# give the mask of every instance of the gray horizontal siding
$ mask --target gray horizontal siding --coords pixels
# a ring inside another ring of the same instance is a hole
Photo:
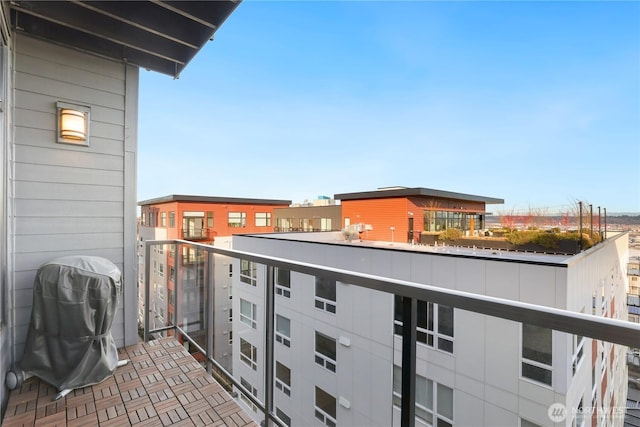
[[[123,233],[123,225],[122,220],[118,217],[84,217],[80,218],[74,217],[23,217],[17,226],[16,231],[16,235],[46,235],[69,234],[88,234],[97,231],[111,233]]]
[[[79,184],[102,185],[113,183],[124,182],[124,175],[122,171],[118,171],[98,170],[86,168],[80,166],[71,168],[67,167],[46,165],[41,165],[25,163],[16,166],[16,180],[23,181],[30,181],[60,183]]]
[[[51,141],[55,141],[56,135],[53,129],[48,130],[38,129],[31,127],[15,127],[15,134],[16,140],[20,140],[22,146],[37,146],[46,148],[50,148],[52,145]],[[91,149],[93,153],[100,154],[117,155],[123,153],[124,142],[120,140],[107,139],[92,135],[91,138]],[[57,144],[57,151],[78,152],[87,151],[87,147],[78,147],[70,145]]]
[[[49,112],[43,112],[22,108],[16,108],[16,126],[25,127],[43,130],[48,130],[54,133],[54,138],[50,140],[55,142],[56,118],[56,108],[55,103],[52,103]],[[90,136],[113,140],[122,140],[124,134],[123,125],[116,123],[108,123],[96,121],[91,118]]]
[[[17,354],[21,356],[31,311],[32,285],[38,268],[44,263],[62,256],[84,254],[107,258],[123,269],[124,264],[125,216],[125,65],[19,35],[16,40],[14,181],[15,246],[15,318]],[[91,107],[90,139],[88,148],[56,143],[56,101],[85,105]],[[124,334],[123,306],[122,300],[112,332],[122,343]]]

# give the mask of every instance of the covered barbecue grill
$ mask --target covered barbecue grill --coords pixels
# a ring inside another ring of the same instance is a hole
[[[34,375],[61,390],[56,399],[63,396],[73,389],[98,383],[112,375],[118,366],[126,363],[126,360],[119,364],[116,344],[111,334],[111,328],[122,291],[122,276],[120,270],[108,259],[92,256],[69,256],[56,259],[41,266],[38,271],[34,283],[32,312],[24,352],[19,368],[26,373]]]

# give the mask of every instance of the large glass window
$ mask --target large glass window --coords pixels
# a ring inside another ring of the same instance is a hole
[[[245,283],[249,284],[256,287],[257,277],[257,266],[255,262],[249,261],[245,259],[240,259],[240,280]]]
[[[291,421],[290,417],[277,407],[276,408],[276,416],[287,426],[291,426]]]
[[[290,347],[291,342],[290,341],[290,319],[280,315],[276,315],[276,341],[286,346],[286,347]]]
[[[443,427],[449,427],[453,425],[453,389],[442,384],[433,381],[420,375],[416,375],[415,417],[420,422],[415,424]],[[394,364],[393,389],[393,403],[398,409],[401,405],[401,367]]]
[[[332,372],[336,372],[336,340],[321,333],[316,331],[315,336],[315,362],[321,366]]]
[[[550,386],[552,385],[552,330],[550,329],[526,324],[522,324],[522,376]]]
[[[242,377],[241,378],[241,385],[247,389],[254,397],[257,397],[257,390],[255,387]],[[243,401],[255,412],[258,410],[257,406],[247,397],[246,397],[244,393],[240,393],[240,396]]]
[[[249,366],[254,370],[257,370],[257,349],[250,343],[244,339],[240,338],[240,360]]]
[[[256,304],[251,303],[243,299],[240,299],[240,321],[246,324],[256,330],[257,324],[256,320],[257,316],[257,311]]]
[[[207,213],[207,227],[209,228],[213,228],[214,226],[214,213],[210,211],[208,212]]]
[[[160,215],[160,226],[162,227],[166,227],[167,225],[167,213],[165,212],[161,212]]]
[[[327,278],[317,277],[315,279],[315,307],[333,314],[336,314],[336,281]]]
[[[169,212],[169,227],[175,227],[175,212]]]
[[[275,290],[276,294],[280,295],[289,299],[291,294],[290,287],[290,271],[284,269],[276,268],[275,272],[276,278]]]
[[[315,417],[328,427],[335,427],[337,422],[336,419],[336,398],[317,386],[315,388]]]
[[[276,360],[276,375],[275,384],[276,388],[282,391],[285,395],[290,396],[291,394],[291,372],[289,368]]]
[[[246,227],[246,212],[229,212],[228,215],[228,226],[232,228],[237,228]]]
[[[449,353],[453,353],[454,324],[454,312],[453,308],[447,306],[419,300],[417,303],[417,342]],[[402,317],[402,297],[395,295],[394,326],[394,334],[402,335],[403,322]]]
[[[255,215],[255,224],[258,228],[259,227],[271,226],[271,213],[267,212],[256,212]]]

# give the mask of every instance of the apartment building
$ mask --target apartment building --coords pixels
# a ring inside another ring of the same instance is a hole
[[[611,426],[623,424],[618,410],[626,404],[626,347],[520,323],[422,301],[418,305],[415,425],[462,426]],[[275,287],[274,412],[289,425],[313,426],[358,425],[378,426],[399,425],[400,383],[403,320],[393,295],[305,274],[275,269],[273,281]],[[628,236],[621,233],[577,255],[558,255],[505,252],[347,240],[338,232],[246,235],[232,237],[234,249],[449,289],[618,319],[626,319],[626,260],[628,256]],[[262,400],[264,367],[261,363],[266,350],[264,316],[266,268],[246,259],[234,263],[234,315],[233,374],[245,388]],[[553,419],[550,415],[553,403],[568,409],[565,418]],[[241,399],[247,411],[260,418],[247,398]]]
[[[341,201],[342,226],[347,227],[353,224],[363,224],[360,237],[364,239],[397,242],[434,243],[427,238],[434,236],[448,228],[456,228],[462,230],[465,235],[474,235],[485,228],[486,206],[490,204],[504,204],[503,199],[424,188],[387,187],[372,191],[335,194],[334,198]]]
[[[145,278],[144,240],[182,239],[227,248],[231,245],[230,236],[239,233],[274,232],[273,218],[275,208],[289,206],[291,201],[283,200],[178,195],[171,195],[139,202],[141,214],[138,230],[138,284],[138,322],[144,322],[145,308],[144,282]],[[206,309],[203,305],[202,293],[208,279],[204,265],[207,261],[204,254],[192,248],[182,248],[176,255],[174,244],[154,247],[149,259],[151,291],[149,297],[149,322],[152,329],[164,327],[177,322],[188,330],[201,332],[206,329]],[[218,255],[215,259],[214,273],[215,277],[213,321],[216,332],[208,336],[214,339],[214,354],[224,367],[231,371],[231,344],[233,340],[231,325],[232,271],[231,260]],[[199,342],[204,345],[207,337],[196,334]],[[180,292],[176,292],[176,283],[182,283],[184,287]],[[180,319],[176,318],[178,304],[180,308]]]

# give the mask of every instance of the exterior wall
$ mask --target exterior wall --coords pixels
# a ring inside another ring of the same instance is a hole
[[[202,239],[211,242],[215,241],[215,236],[228,236],[238,233],[252,233],[273,232],[275,223],[274,214],[274,209],[283,205],[255,204],[211,203],[178,202],[173,202],[150,205],[143,205],[140,212],[147,218],[145,225],[150,226],[148,218],[150,213],[156,214],[159,222],[161,213],[166,213],[167,217],[167,234],[169,239],[174,238],[183,239],[182,226],[182,221],[184,212],[208,212],[213,212],[214,216],[214,225],[211,229],[205,226],[208,232],[207,239]],[[246,212],[246,227],[228,227],[228,212]],[[271,214],[271,226],[255,226],[255,214],[264,212]],[[168,227],[169,221],[169,212],[176,212],[176,222],[175,227]],[[158,223],[154,226],[159,227]]]
[[[18,34],[15,41],[15,56],[14,176],[10,184],[15,190],[13,197],[13,235],[8,238],[14,242],[15,274],[14,278],[13,323],[15,329],[14,358],[20,359],[29,322],[32,296],[32,285],[38,266],[60,256],[81,254],[102,256],[115,263],[124,274],[124,292],[112,330],[118,346],[134,343],[137,338],[136,329],[135,194],[136,121],[138,70],[120,63],[85,54]],[[88,147],[56,144],[56,100],[91,106],[90,140]]]
[[[348,200],[342,202],[342,226],[346,226],[345,219],[349,218],[350,224],[356,224],[360,223],[372,225],[372,230],[361,233],[362,240],[374,240],[392,242],[407,242],[408,238],[408,229],[409,207],[407,198],[386,198],[382,199]],[[390,227],[394,227],[393,234]],[[414,228],[415,224],[416,219],[414,219]]]
[[[568,309],[627,321],[626,292],[627,287],[626,264],[629,253],[628,233],[614,236],[582,253],[576,255],[569,260],[567,283],[567,301]],[[582,398],[585,407],[611,407],[618,408],[625,407],[627,396],[626,347],[588,339],[585,341],[586,357],[592,363],[585,363],[586,369],[582,370],[582,376],[576,375],[568,394],[568,403],[576,407]],[[612,417],[605,420],[608,425],[617,425],[623,422],[617,413],[618,418]],[[596,384],[591,383],[591,370],[595,366]]]
[[[276,295],[276,312],[291,319],[291,350],[275,343],[275,359],[291,364],[292,397],[286,397],[276,390],[275,405],[291,417],[294,425],[314,425],[313,388],[317,384],[338,399],[343,398],[350,402],[350,410],[337,404],[337,422],[344,425],[388,425],[392,406],[392,366],[401,362],[401,337],[393,335],[393,296],[342,284],[337,285],[337,313],[333,316],[314,308],[314,277],[291,273],[291,300]],[[609,241],[573,258],[546,256],[546,261],[537,261],[533,256],[528,259],[502,259],[490,256],[474,257],[416,251],[303,241],[305,233],[280,238],[273,236],[234,236],[234,249],[394,278],[447,288],[558,308],[580,311],[586,303],[590,304],[593,291],[613,271],[624,264],[624,239]],[[585,339],[582,356],[573,375],[573,336],[553,331],[552,385],[548,386],[521,376],[522,324],[455,309],[453,354],[419,344],[417,350],[417,374],[454,389],[454,425],[514,426],[522,418],[543,426],[552,425],[546,411],[552,403],[564,403],[570,410],[576,408],[584,395],[583,406],[590,407],[592,359],[591,340]],[[264,332],[261,328],[264,289],[250,287],[234,278],[234,313],[239,311],[239,298],[249,299],[259,305],[258,331],[247,331],[244,325],[234,321],[234,336],[246,336],[258,349],[259,366],[264,354]],[[605,377],[614,379],[616,385],[604,392],[602,402],[613,401],[622,404],[626,398],[621,391],[626,381],[623,351],[605,346],[607,360],[595,359],[598,373],[605,364]],[[352,344],[347,347],[338,344],[337,355],[338,376],[325,372],[313,362],[314,330],[337,338],[344,337]],[[255,378],[253,386],[261,390],[262,371],[252,372],[238,357],[239,347],[234,344],[234,374]],[[624,291],[624,281],[614,285],[613,299],[606,299],[608,308],[613,300],[617,314],[625,310],[617,301],[618,285]],[[595,272],[586,282],[585,272]],[[263,271],[257,283],[264,284]],[[336,241],[343,240],[336,232]],[[574,421],[569,416],[566,425]]]
[[[9,314],[9,299],[12,294],[13,284],[13,259],[8,256],[13,250],[11,241],[8,237],[10,232],[8,219],[12,214],[12,206],[9,202],[12,188],[9,184],[12,177],[11,157],[12,153],[10,138],[11,117],[13,108],[13,98],[10,94],[13,86],[13,75],[11,71],[13,67],[13,44],[10,38],[8,2],[0,2],[0,99],[2,103],[0,110],[0,247],[0,378],[4,379],[13,361],[11,343],[11,337],[12,331]],[[2,416],[8,399],[8,391],[4,384],[0,388],[0,417]]]

